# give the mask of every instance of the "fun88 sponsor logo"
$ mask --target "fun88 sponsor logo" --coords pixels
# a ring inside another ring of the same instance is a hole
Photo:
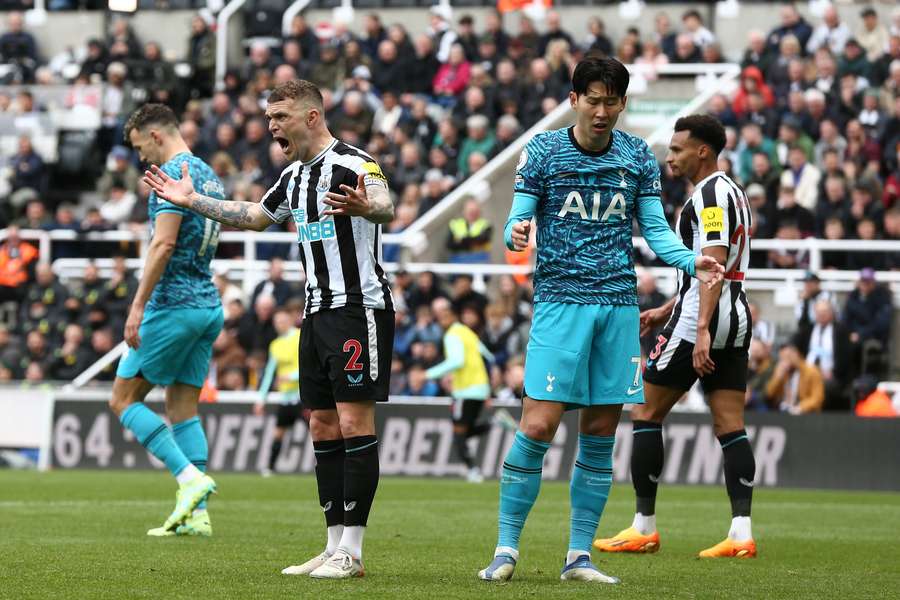
[[[306,223],[306,209],[293,209],[292,214],[297,227],[298,235],[298,240],[300,243],[307,242],[315,242],[336,237],[334,221],[311,222]]]

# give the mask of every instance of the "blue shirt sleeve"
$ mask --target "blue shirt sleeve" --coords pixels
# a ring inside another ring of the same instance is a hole
[[[521,221],[529,220],[535,215],[538,198],[530,193],[520,192],[514,193],[512,208],[504,228],[504,238],[507,248],[513,250],[511,235],[513,225]]]
[[[514,193],[522,192],[539,198],[544,196],[546,188],[544,174],[544,149],[541,134],[537,134],[528,142],[520,155],[516,168],[516,173],[514,183]]]
[[[687,273],[691,276],[695,276],[695,254],[683,245],[681,241],[670,228],[665,218],[659,196],[639,196],[637,213],[639,227],[642,234],[653,252],[665,262]]]

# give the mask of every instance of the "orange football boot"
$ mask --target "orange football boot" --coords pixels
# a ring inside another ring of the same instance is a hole
[[[744,542],[740,542],[729,539],[725,540],[708,549],[701,551],[698,556],[701,558],[754,558],[758,555],[755,543],[752,539]]]
[[[654,553],[658,551],[660,546],[660,539],[659,534],[656,530],[652,534],[644,535],[639,532],[633,527],[629,527],[615,535],[614,537],[605,539],[598,539],[593,542],[593,547],[599,551],[606,552],[647,553]]]

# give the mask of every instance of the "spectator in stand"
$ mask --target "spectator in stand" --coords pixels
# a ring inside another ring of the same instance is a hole
[[[874,269],[865,268],[860,271],[860,277],[855,288],[847,298],[841,320],[850,332],[850,341],[854,344],[855,358],[855,366],[859,372],[864,372],[864,355],[866,358],[865,363],[869,363],[868,352],[879,356],[886,355],[889,349],[892,309],[892,299],[890,290],[886,287],[877,284]]]
[[[826,176],[824,192],[817,205],[815,213],[816,223],[816,237],[825,237],[825,231],[826,223],[831,219],[839,219],[844,228],[848,227],[851,221],[850,208],[850,203],[847,190],[846,181],[842,173],[837,173]]]
[[[24,295],[29,283],[34,278],[34,270],[39,254],[35,246],[22,240],[19,236],[19,229],[15,226],[11,226],[6,229],[7,238],[0,246],[0,302],[18,302]]]
[[[522,132],[521,126],[515,116],[507,114],[500,117],[497,122],[496,135],[496,140],[494,148],[490,153],[491,156],[495,155],[512,145]]]
[[[400,396],[425,397],[434,397],[441,394],[441,389],[437,382],[429,379],[426,374],[426,370],[420,362],[413,362],[408,368],[406,374],[407,384],[400,392]]]
[[[585,52],[596,51],[606,56],[612,55],[613,51],[613,44],[606,32],[604,21],[599,17],[594,16],[588,19],[588,33],[581,47]]]
[[[449,261],[455,263],[485,263],[490,260],[491,240],[493,229],[489,221],[481,216],[481,206],[477,200],[470,198],[466,202],[463,208],[462,216],[451,220],[449,224],[450,230],[446,245],[450,252]]]
[[[481,293],[475,290],[473,286],[473,276],[467,273],[454,276],[450,298],[454,309],[460,316],[462,321],[466,324],[466,309],[473,308],[479,317],[483,314],[488,302],[486,297]],[[467,323],[474,330],[479,331],[480,327]]]
[[[666,12],[662,11],[656,14],[654,18],[654,31],[653,38],[670,61],[674,61],[676,54],[676,44],[677,32],[673,31],[669,15]]]
[[[124,181],[120,179],[113,180],[107,197],[99,207],[100,214],[105,222],[115,227],[122,225],[129,220],[135,208],[137,202],[137,198],[136,194],[127,190]]]
[[[35,329],[28,331],[26,338],[26,342],[24,350],[18,357],[18,362],[11,366],[16,379],[23,379],[30,364],[35,363],[43,368],[51,360],[51,355],[45,335],[40,331]]]
[[[776,137],[778,133],[778,125],[779,117],[773,108],[766,105],[763,95],[757,91],[748,94],[746,110],[742,117],[742,122],[750,122],[758,124],[762,130],[764,136],[771,139]]]
[[[17,225],[24,229],[47,230],[52,228],[53,220],[47,212],[47,208],[43,201],[36,197],[29,200],[26,205],[24,215],[16,221]]]
[[[861,45],[865,50],[868,60],[872,62],[876,61],[884,52],[888,46],[889,42],[889,36],[887,28],[879,22],[878,14],[872,7],[868,6],[863,8],[860,14],[862,21],[862,27],[858,29],[855,36]]]
[[[839,55],[843,52],[844,47],[851,36],[851,32],[845,23],[841,22],[837,9],[832,4],[825,8],[822,18],[823,22],[815,28],[809,40],[806,45],[807,52],[811,54],[824,47],[828,49],[835,55]]]
[[[804,269],[808,267],[809,261],[808,251],[801,249],[790,249],[779,248],[768,252],[769,259],[767,267],[772,268]],[[777,228],[775,234],[775,239],[794,241],[802,239],[801,231],[795,220],[784,218],[779,218]]]
[[[19,319],[22,330],[39,329],[46,335],[55,336],[58,325],[60,334],[65,324],[60,321],[68,295],[68,291],[63,285],[59,283],[49,263],[41,263],[36,266],[35,273],[35,280],[29,284],[21,300],[20,313]]]
[[[877,60],[872,63],[871,76],[871,82],[875,85],[882,86],[890,77],[890,72],[891,66],[896,60],[900,60],[900,32],[890,35],[887,47],[887,51],[882,54]],[[890,105],[890,98],[885,98],[883,106],[887,109]]]
[[[675,41],[675,50],[674,55],[670,57],[670,61],[675,64],[689,64],[702,62],[702,53],[699,47],[695,44],[691,35],[686,33],[677,34]]]
[[[744,53],[740,66],[744,69],[751,66],[755,67],[762,73],[769,73],[769,67],[773,64],[774,58],[767,48],[766,43],[766,36],[762,31],[754,29],[748,33],[748,46]]]
[[[770,405],[782,411],[792,414],[805,414],[815,412],[820,412],[824,403],[824,386],[821,374],[816,367],[806,362],[803,356],[795,343],[789,342],[782,347],[779,352],[779,359],[773,373],[766,386],[766,396]]]
[[[853,366],[853,351],[848,331],[841,323],[836,321],[834,307],[828,298],[815,302],[815,320],[812,328],[802,341],[803,346],[807,349],[806,362],[818,368],[823,380],[825,396],[824,410],[845,410],[849,408],[845,391],[854,377]]]
[[[704,26],[703,19],[698,11],[693,9],[685,12],[682,17],[682,24],[686,33],[691,36],[694,45],[702,49],[716,42],[716,38],[712,32]]]
[[[449,106],[454,98],[460,95],[467,86],[470,79],[471,65],[465,58],[464,50],[460,44],[454,44],[450,49],[448,59],[439,69],[433,80],[433,90],[435,95],[442,99],[445,104]]]
[[[97,192],[102,197],[108,196],[115,184],[131,193],[136,193],[141,176],[131,160],[131,153],[125,146],[117,145],[112,148],[107,160],[105,169],[97,184]]]
[[[327,90],[335,90],[344,79],[346,72],[346,66],[339,52],[340,46],[335,39],[323,41],[320,45],[318,51],[319,60],[314,62],[309,74],[309,80],[321,88]]]
[[[829,151],[835,151],[842,161],[847,149],[847,140],[840,133],[835,122],[829,119],[820,122],[819,129],[820,132],[819,139],[814,148],[815,164],[824,164],[824,154]]]
[[[895,152],[895,158],[893,168],[886,180],[882,197],[882,204],[887,209],[900,205],[897,200],[900,200],[900,138],[892,145]],[[898,97],[898,105],[900,105],[900,97]]]
[[[757,123],[749,122],[741,127],[741,138],[737,148],[738,158],[738,173],[743,181],[747,181],[752,177],[753,169],[753,155],[763,151],[769,158],[770,164],[777,166],[778,162],[774,142],[763,135],[762,129]]]
[[[32,35],[24,30],[24,14],[15,10],[7,15],[7,31],[0,35],[0,61],[15,68],[12,75],[6,83],[33,83],[35,71],[40,63],[40,58],[37,43]]]
[[[741,76],[741,86],[735,96],[732,105],[733,110],[738,117],[743,117],[750,111],[749,100],[749,96],[754,93],[762,94],[764,106],[768,108],[774,106],[775,102],[771,88],[766,84],[761,71],[756,66],[749,66],[743,69]]]
[[[192,72],[190,81],[191,97],[210,97],[213,89],[215,65],[215,37],[209,26],[210,24],[202,15],[195,15],[191,20],[191,34],[189,38],[187,60]]]
[[[52,352],[52,357],[48,362],[47,373],[50,379],[61,381],[71,381],[89,367],[93,361],[91,353],[84,344],[84,330],[78,323],[70,323],[65,326],[62,345]]]
[[[776,214],[776,222],[779,228],[783,222],[789,221],[794,223],[798,229],[801,237],[808,237],[813,235],[815,231],[815,218],[810,210],[798,203],[795,184],[790,172],[784,172],[782,176]]]
[[[469,157],[476,152],[487,156],[491,155],[495,147],[496,139],[490,129],[490,123],[487,116],[476,114],[469,117],[466,121],[466,137],[461,146],[458,162],[458,169],[461,177],[465,178],[472,174],[468,167]]]
[[[850,206],[850,217],[857,222],[865,218],[867,218],[880,225],[883,221],[883,213],[884,211],[882,203],[876,199],[878,183],[874,178],[864,177],[860,177],[854,184],[852,188]]]
[[[244,314],[238,326],[238,339],[242,347],[251,353],[258,351],[265,352],[270,344],[277,336],[272,321],[276,304],[274,297],[270,295],[259,295],[253,304],[253,312]]]
[[[752,223],[751,238],[769,239],[774,235],[775,216],[775,201],[769,201],[766,190],[761,183],[752,182],[746,187],[745,192],[750,203],[752,214]],[[778,183],[776,179],[776,189]]]
[[[257,299],[262,296],[273,296],[276,306],[284,306],[293,298],[297,296],[297,291],[293,285],[284,279],[284,262],[282,258],[278,257],[273,257],[270,262],[268,278],[258,283],[255,287],[251,296],[251,305],[256,306]]]
[[[787,153],[787,165],[781,176],[781,189],[792,188],[795,201],[801,207],[812,217],[812,212],[818,203],[819,183],[822,174],[817,167],[807,161],[806,151],[798,140],[795,144],[790,146]],[[803,232],[812,235],[815,229],[811,222],[807,221],[806,213],[803,217],[795,217],[800,225]]]
[[[9,165],[12,171],[11,183],[11,191],[15,193],[21,190],[32,190],[39,194],[45,193],[47,182],[47,170],[44,162],[40,155],[35,152],[30,137],[26,135],[21,135],[18,141],[18,152],[10,158]]]

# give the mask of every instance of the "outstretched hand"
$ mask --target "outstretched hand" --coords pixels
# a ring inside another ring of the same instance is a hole
[[[191,194],[195,193],[187,162],[183,162],[181,166],[182,178],[177,180],[170,177],[156,165],[152,165],[144,174],[143,181],[155,192],[157,196],[178,206],[189,208]]]
[[[344,195],[333,192],[326,193],[326,199],[322,202],[334,208],[323,211],[323,215],[333,215],[356,216],[367,217],[371,212],[371,205],[368,198],[365,183],[365,175],[361,174],[358,177],[357,186],[355,189],[345,184],[340,184],[339,189],[344,192]]]
[[[525,250],[528,246],[531,229],[531,220],[524,220],[516,223],[512,226],[511,235],[511,240],[513,244],[513,250],[517,252]]]
[[[695,264],[695,275],[697,279],[706,284],[708,288],[711,288],[724,279],[724,266],[719,263],[716,259],[711,256],[701,254],[696,257]]]

